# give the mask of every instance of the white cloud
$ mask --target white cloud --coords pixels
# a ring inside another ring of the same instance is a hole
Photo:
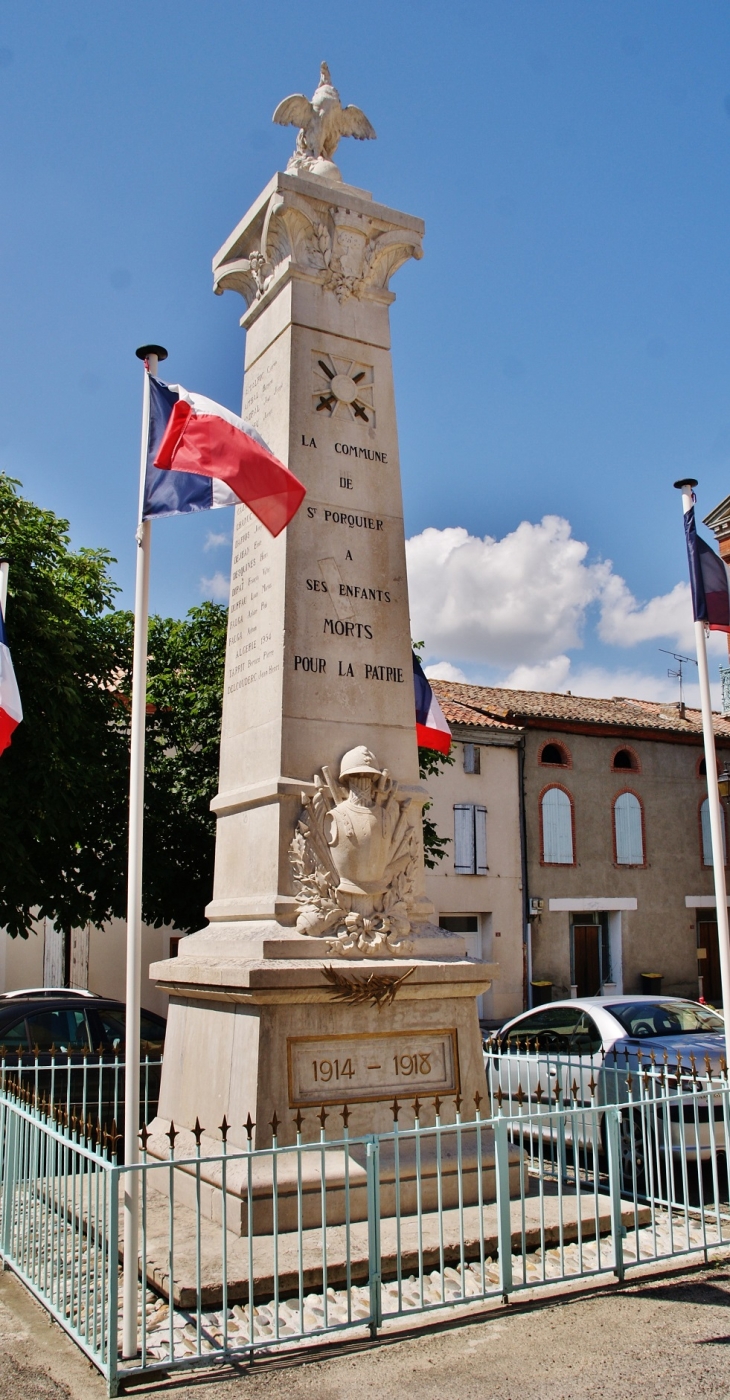
[[[569,657],[562,655],[540,666],[518,666],[500,684],[512,689],[551,691],[595,698],[623,697],[673,703],[679,700],[678,679],[669,677],[666,673],[657,675],[637,669],[582,666],[574,670]],[[685,703],[694,708],[699,708],[700,701],[696,667],[690,666],[685,669],[684,693]],[[712,702],[715,709],[721,709],[721,687],[713,678],[711,684]]]
[[[424,666],[424,670],[427,677],[448,681],[461,682],[467,682],[467,678],[463,671],[449,662],[443,661]]]
[[[231,536],[229,532],[224,532],[218,533],[209,530],[207,534],[204,546],[205,551],[213,550],[231,544]]]
[[[211,578],[201,577],[200,583],[202,596],[216,602],[229,603],[230,579],[218,570]]]
[[[535,665],[523,664],[516,667],[501,684],[513,689],[561,692],[566,689],[572,661],[567,655],[561,654],[543,663]]]
[[[428,652],[455,661],[480,661],[502,666],[547,661],[564,650],[581,645],[581,631],[588,606],[601,597],[611,573],[610,563],[586,564],[588,545],[572,538],[569,522],[557,516],[545,516],[538,525],[525,521],[503,539],[473,537],[462,527],[440,530],[430,528],[406,542],[414,635],[425,636]]]
[[[689,583],[679,582],[668,594],[656,596],[642,605],[635,599],[621,576],[611,574],[606,583],[601,600],[601,614],[597,632],[603,641],[617,646],[631,646],[655,639],[670,639],[683,649],[694,649],[694,627]]]
[[[581,646],[590,608],[595,605],[600,609],[597,630],[600,640],[612,646],[629,647],[660,640],[685,652],[694,650],[692,614],[688,583],[678,583],[670,592],[643,602],[636,599],[623,578],[614,572],[610,561],[587,562],[589,545],[573,538],[569,521],[549,514],[538,523],[524,522],[502,539],[472,537],[465,528],[427,529],[406,542],[413,634],[425,637],[427,653],[453,663],[478,662],[492,666],[518,668],[521,685],[534,675],[536,684],[559,687],[568,663],[566,652]]]

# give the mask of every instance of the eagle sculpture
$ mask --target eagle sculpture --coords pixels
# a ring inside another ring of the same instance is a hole
[[[352,104],[342,108],[339,94],[332,82],[328,66],[324,61],[321,65],[319,84],[311,100],[302,94],[291,95],[280,102],[273,115],[273,121],[278,124],[299,126],[295,150],[287,165],[287,171],[300,170],[339,180],[341,175],[332,158],[342,136],[352,136],[360,140],[375,139],[376,132],[362,110]]]

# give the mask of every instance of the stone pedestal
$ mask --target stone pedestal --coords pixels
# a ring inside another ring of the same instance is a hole
[[[423,888],[421,812],[428,795],[419,781],[402,506],[389,333],[390,277],[408,258],[421,256],[422,222],[374,202],[367,192],[309,174],[277,174],[214,259],[215,291],[236,290],[244,297],[247,338],[243,414],[307,487],[307,498],[287,530],[274,540],[245,507],[236,511],[221,749],[215,877],[208,928],[180,942],[180,957],[154,966],[152,973],[171,996],[157,1135],[169,1120],[189,1130],[197,1118],[214,1141],[225,1114],[231,1144],[245,1146],[247,1114],[254,1120],[254,1147],[270,1145],[274,1121],[280,1142],[293,1142],[299,1113],[305,1138],[317,1135],[320,1105],[332,1119],[347,1104],[350,1134],[391,1130],[393,1101],[422,1100],[422,1121],[431,1122],[436,1094],[452,1118],[459,1097],[468,1118],[486,1089],[475,997],[489,986],[496,968],[466,960],[463,940],[436,927]]]

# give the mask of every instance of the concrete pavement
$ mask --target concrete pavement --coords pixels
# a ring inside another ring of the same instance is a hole
[[[614,1285],[591,1294],[579,1292],[526,1307],[499,1307],[482,1319],[383,1341],[345,1345],[320,1359],[262,1362],[250,1370],[159,1381],[132,1391],[177,1400],[329,1400],[543,1400],[689,1400],[730,1395],[730,1266],[723,1264],[700,1271],[646,1277],[620,1289]],[[0,1275],[0,1400],[103,1400],[105,1385],[73,1345],[10,1274]]]

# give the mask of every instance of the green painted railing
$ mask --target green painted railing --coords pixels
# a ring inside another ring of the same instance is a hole
[[[129,1168],[116,1159],[119,1133],[50,1103],[29,1077],[8,1077],[0,1094],[0,1249],[5,1266],[13,1269],[106,1376],[110,1394],[131,1377],[302,1347],[344,1333],[374,1334],[457,1308],[480,1306],[581,1278],[617,1277],[638,1266],[730,1248],[727,1164],[730,1141],[730,1092],[726,1068],[645,1065],[587,1077],[535,1074],[535,1061],[512,1055],[505,1091],[501,1064],[488,1066],[494,1097],[486,1115],[477,1101],[467,1116],[459,1099],[394,1103],[392,1131],[358,1138],[348,1135],[348,1105],[282,1123],[274,1115],[272,1145],[257,1149],[250,1117],[237,1144],[226,1121],[218,1128],[219,1151],[202,1152],[203,1127],[182,1131],[158,1122],[142,1132],[142,1160]],[[132,1171],[140,1178],[141,1222],[138,1260],[124,1261],[119,1247],[119,1207]],[[128,1266],[139,1280],[137,1354],[123,1358],[120,1271]]]

